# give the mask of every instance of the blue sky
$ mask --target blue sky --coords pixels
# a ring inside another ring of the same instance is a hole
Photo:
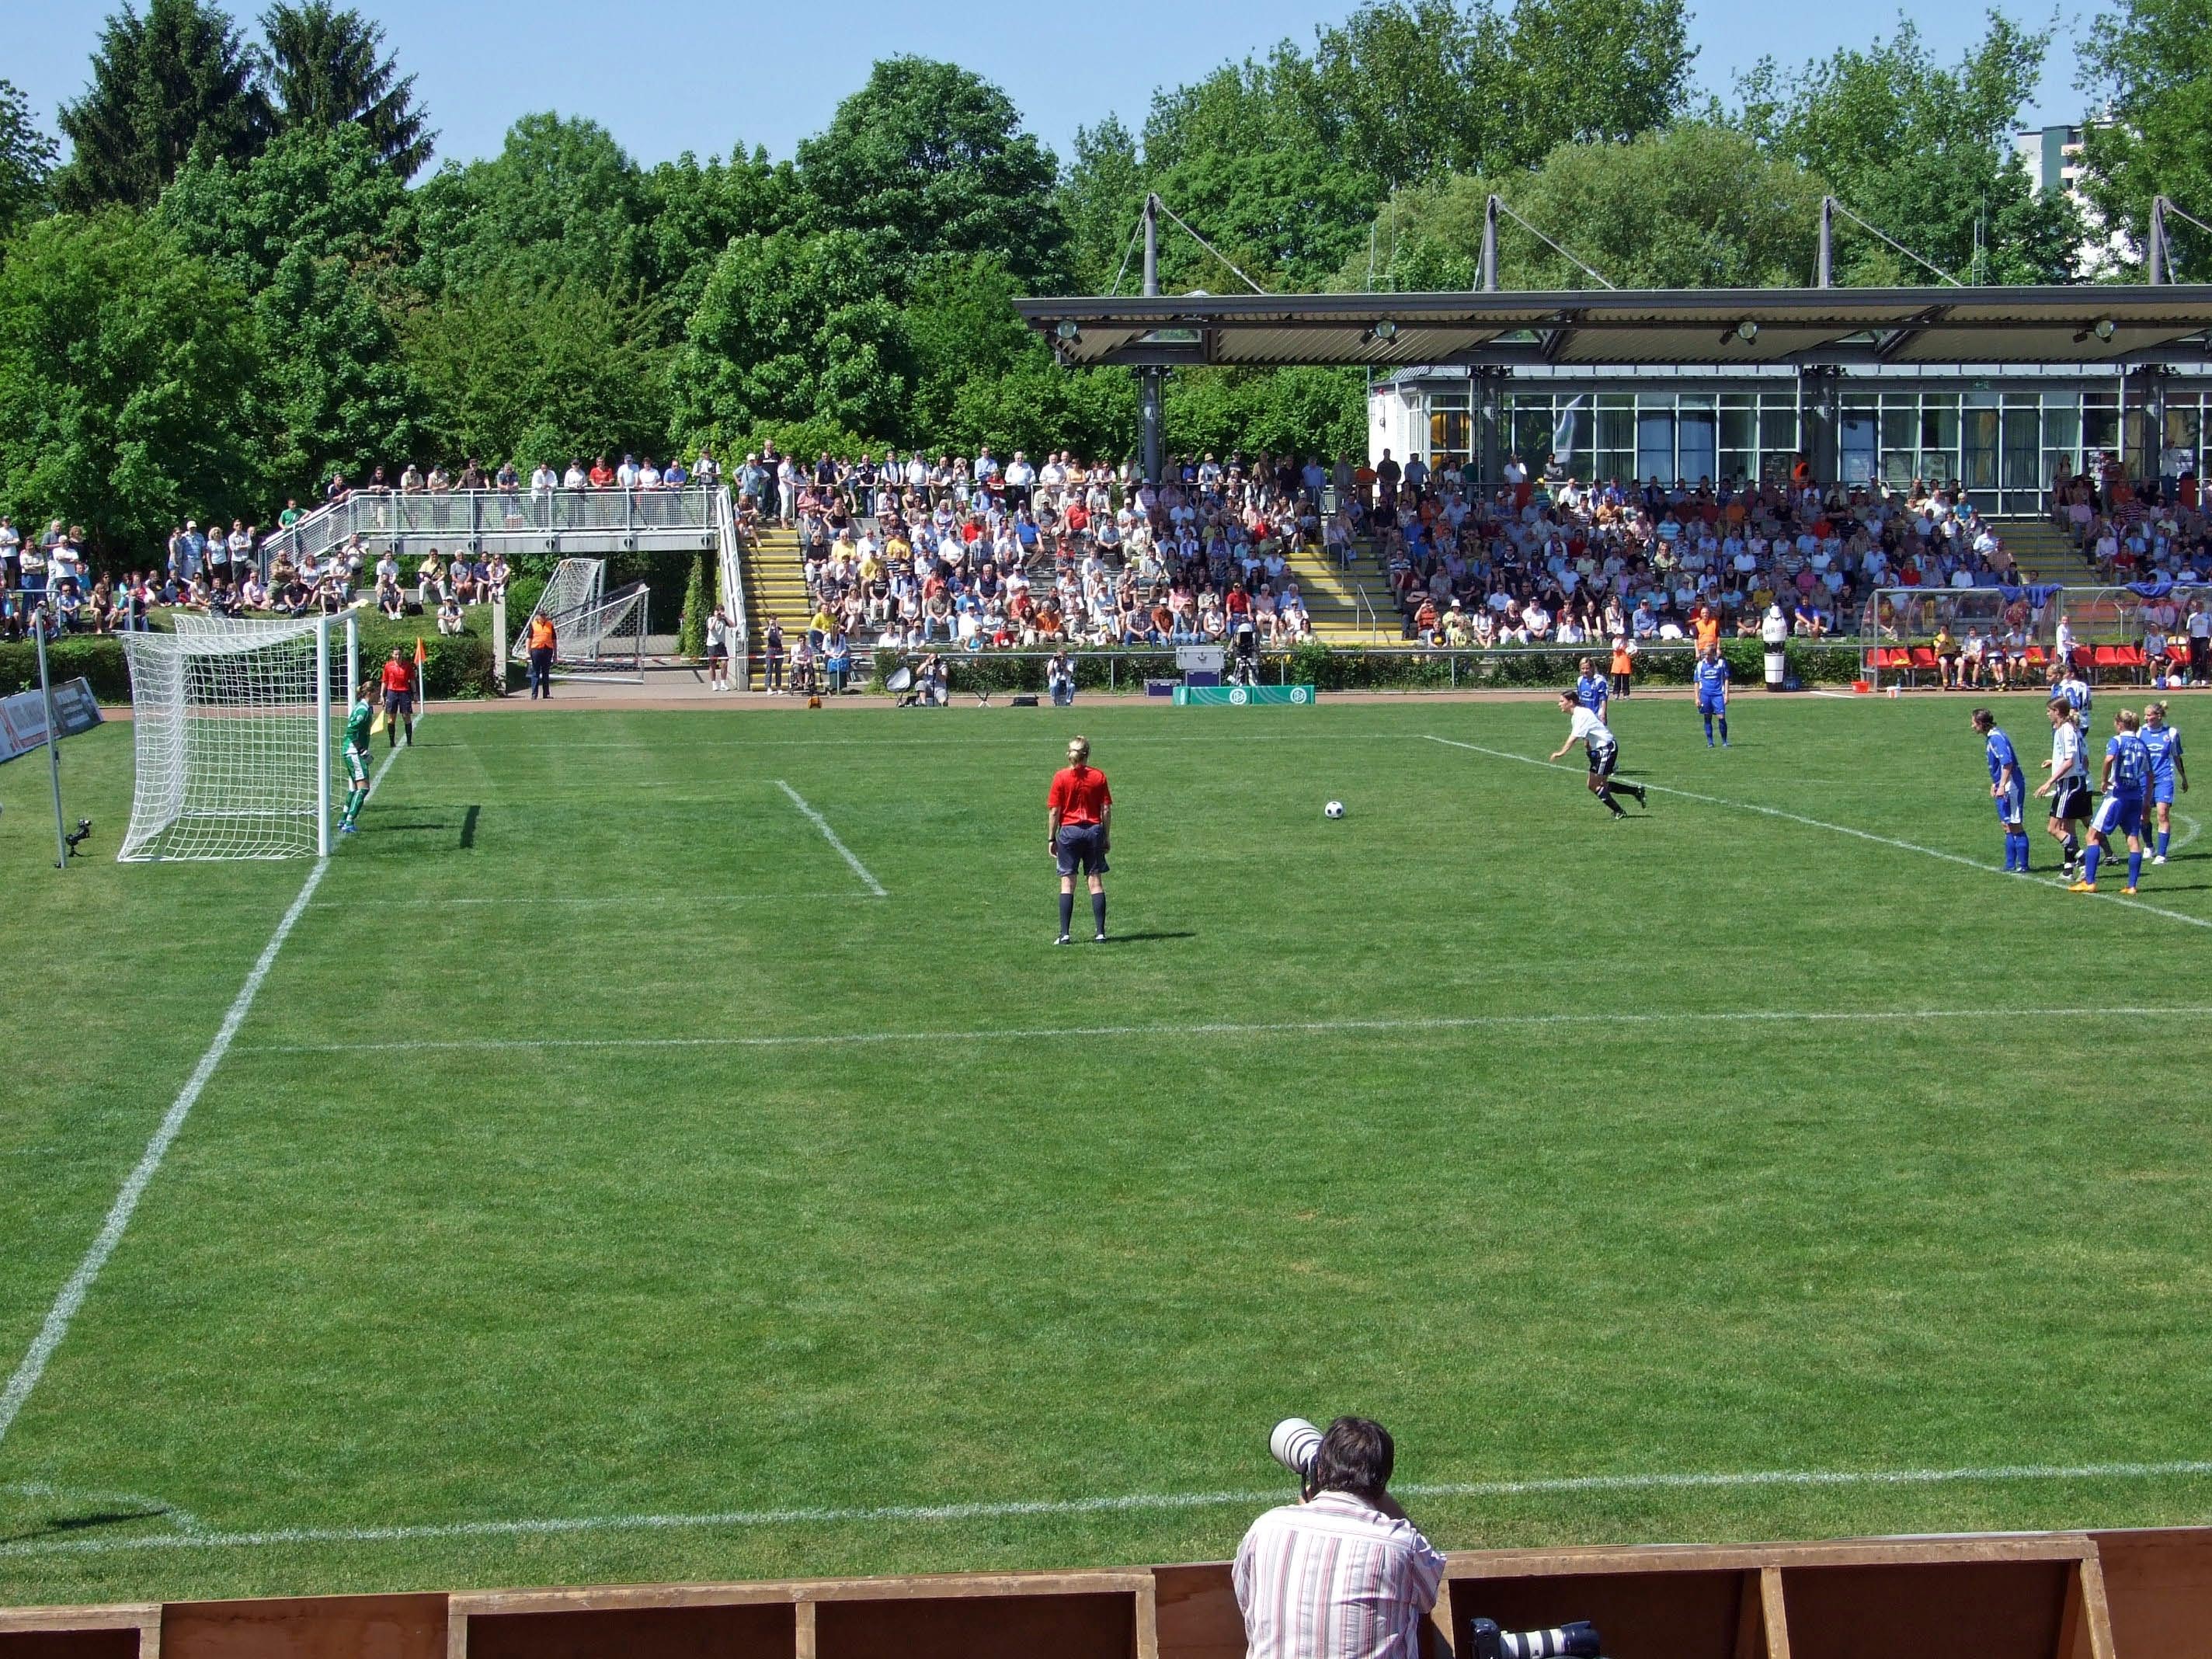
[[[1114,112],[1139,125],[1154,86],[1191,79],[1222,60],[1261,51],[1285,34],[1308,44],[1316,24],[1343,17],[1353,0],[1118,0],[1099,8],[976,0],[950,8],[883,0],[773,6],[680,0],[635,8],[582,0],[354,0],[379,21],[440,131],[439,157],[465,160],[496,151],[507,126],[521,113],[550,108],[599,120],[643,162],[762,143],[778,157],[826,124],[838,100],[860,86],[874,58],[903,51],[956,59],[1006,88],[1037,134],[1065,155],[1076,128]],[[1763,52],[1791,64],[1890,30],[1894,15],[1838,0],[1691,0],[1700,84],[1720,92]],[[0,75],[22,88],[51,131],[57,106],[82,91],[106,0],[10,0]],[[2079,117],[2070,39],[2084,27],[2078,13],[2063,12],[2057,48],[2029,117],[2037,124]],[[1953,58],[1982,32],[1983,8],[1948,2],[1917,9],[1923,32],[1942,58]],[[2045,22],[2051,13],[2017,0],[1999,7],[2021,21]],[[236,0],[241,17],[257,12],[261,0]]]

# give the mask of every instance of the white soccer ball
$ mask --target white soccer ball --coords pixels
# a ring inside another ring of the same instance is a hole
[[[1332,799],[1326,803],[1324,809],[1325,817],[1331,819],[1341,819],[1345,815],[1345,806],[1341,801]]]

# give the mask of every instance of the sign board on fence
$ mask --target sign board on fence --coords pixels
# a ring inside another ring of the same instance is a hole
[[[0,764],[43,745],[46,736],[46,699],[40,692],[33,690],[0,699]],[[61,738],[78,735],[100,724],[101,713],[87,679],[81,678],[54,687],[53,694]]]
[[[1178,671],[1187,675],[1193,673],[1206,673],[1218,676],[1224,671],[1225,657],[1224,647],[1218,644],[1180,645],[1175,649]]]
[[[1241,707],[1267,705],[1311,706],[1316,701],[1316,688],[1310,684],[1249,687],[1176,687],[1173,699],[1176,706],[1221,706]]]

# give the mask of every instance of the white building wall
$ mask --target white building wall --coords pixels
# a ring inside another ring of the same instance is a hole
[[[1379,463],[1386,448],[1401,465],[1410,455],[1425,451],[1425,444],[1416,444],[1419,435],[1416,430],[1420,406],[1419,396],[1403,393],[1395,386],[1378,386],[1370,392],[1369,404],[1368,461],[1370,465]]]

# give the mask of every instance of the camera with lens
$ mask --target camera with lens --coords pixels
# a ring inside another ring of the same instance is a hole
[[[1601,1638],[1595,1626],[1589,1621],[1577,1621],[1551,1629],[1508,1632],[1490,1619],[1475,1619],[1470,1625],[1469,1659],[1597,1659],[1601,1654]],[[1290,1417],[1277,1425],[1270,1436],[1269,1449],[1275,1460],[1299,1478],[1304,1493],[1311,1496],[1313,1465],[1322,1440],[1322,1431],[1309,1420]]]

